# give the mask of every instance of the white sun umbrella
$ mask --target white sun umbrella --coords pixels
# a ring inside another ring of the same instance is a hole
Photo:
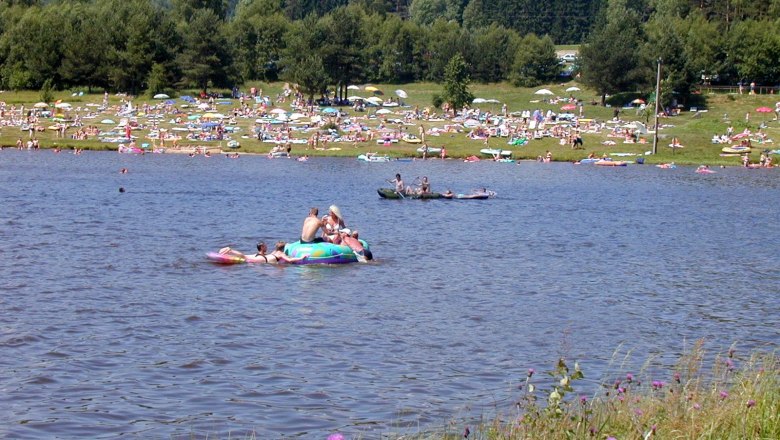
[[[383,108],[376,111],[376,114],[387,114],[392,113],[392,111],[384,108]]]
[[[153,97],[153,99],[169,99],[170,97],[169,95],[162,93],[158,93],[160,94],[155,94]]]
[[[551,95],[555,94],[551,91],[547,89],[540,89],[536,91],[535,90],[534,94],[541,95]]]
[[[33,105],[35,106],[32,107],[39,108],[44,108],[48,107],[48,104],[44,102],[39,102]]]
[[[279,108],[275,108],[271,110],[270,113],[275,114],[286,114],[287,112],[286,110]]]
[[[292,113],[289,117],[290,120],[297,120],[305,117],[305,115],[301,113]]]
[[[401,89],[397,89],[399,90],[395,90],[395,94],[399,97],[404,99],[408,98],[408,93]]]
[[[55,107],[59,109],[68,109],[72,107],[72,105],[68,103],[66,103],[62,102],[64,103],[59,103],[55,104]]]
[[[356,85],[350,85],[346,88],[349,90],[360,90],[360,87]]]
[[[500,101],[496,99],[487,99],[486,102],[489,103],[500,103]]]
[[[581,90],[580,88],[575,86],[572,86],[566,89],[567,92],[579,91]]]
[[[354,95],[352,96],[348,96],[347,99],[351,101],[362,100],[363,100],[367,99],[360,96],[356,96]]]
[[[376,105],[381,105],[383,101],[381,98],[377,97],[368,97],[370,98],[366,98],[365,100],[372,103]]]
[[[486,99],[482,98],[475,98],[472,102],[472,103],[477,104],[486,103],[487,101]]]

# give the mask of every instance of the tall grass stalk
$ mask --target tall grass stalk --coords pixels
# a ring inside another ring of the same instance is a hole
[[[561,360],[552,374],[552,382],[537,381],[531,370],[514,413],[498,415],[493,419],[469,428],[468,439],[502,440],[543,439],[780,439],[780,367],[776,353],[755,353],[743,359],[733,349],[710,360],[705,354],[701,343],[697,343],[689,352],[682,356],[669,377],[652,377],[648,373],[625,371],[614,377],[605,378],[600,391],[594,396],[585,396],[577,392],[575,382],[583,375],[568,370],[565,361]],[[426,434],[413,438],[426,439],[445,439],[464,438],[466,434],[461,427],[457,432]]]

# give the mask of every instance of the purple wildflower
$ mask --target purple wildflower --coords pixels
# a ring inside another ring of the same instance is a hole
[[[464,432],[464,438],[468,438],[468,437],[470,434],[470,430],[468,426],[466,426]]]
[[[728,371],[733,372],[734,370],[734,363],[732,359],[731,358],[727,358],[725,362],[725,363],[727,367]]]
[[[679,372],[675,372],[673,375],[675,382],[680,383],[681,381],[681,376]]]
[[[658,389],[662,389],[664,385],[664,382],[656,380],[652,382],[652,388],[657,390]]]
[[[334,434],[330,434],[327,438],[327,440],[344,440],[344,436],[340,433],[332,433]]]
[[[581,404],[583,404],[583,405],[587,403],[587,397],[585,396],[580,396],[580,400],[579,398]]]
[[[752,399],[749,399],[747,403],[747,407],[750,408],[756,405],[756,401]]]
[[[536,371],[532,368],[529,368],[527,374],[527,375],[529,378],[532,377],[535,372]]]
[[[598,431],[595,427],[591,427],[589,430],[591,436],[595,436],[598,432]]]
[[[633,375],[631,373],[627,373],[626,376],[626,381],[630,383],[633,381]]]
[[[605,440],[618,440],[614,437],[610,436]]]
[[[727,391],[721,391],[719,394],[722,400],[728,398],[729,395]]]
[[[638,408],[637,407],[634,411],[634,412],[636,415],[641,417],[644,414],[642,410]]]
[[[696,403],[694,403],[693,408],[696,410],[702,409],[701,408],[700,404]]]

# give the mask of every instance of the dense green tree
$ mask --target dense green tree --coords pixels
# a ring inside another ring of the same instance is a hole
[[[440,18],[447,20],[452,20],[459,21],[461,13],[460,9],[462,8],[461,2],[457,0],[412,0],[409,10],[411,20],[419,25],[430,25],[436,20]]]
[[[517,86],[528,87],[533,87],[544,83],[548,83],[554,80],[561,70],[556,53],[554,44],[551,39],[547,36],[540,38],[533,34],[529,34],[524,37],[516,50],[511,73],[509,76],[511,82]]]
[[[147,87],[146,91],[150,98],[154,96],[154,95],[168,91],[172,84],[169,76],[164,66],[159,63],[153,63],[147,82]]]
[[[456,112],[474,100],[474,95],[469,91],[470,77],[468,71],[468,67],[464,59],[460,54],[455,54],[449,61],[445,69],[444,86],[442,98],[449,103]]]
[[[293,20],[299,20],[313,13],[318,16],[322,16],[335,9],[349,4],[349,0],[286,0],[285,3],[284,10],[287,17]]]
[[[63,3],[60,10],[65,16],[66,20],[65,36],[62,42],[62,57],[58,72],[64,87],[74,87],[82,85],[86,85],[90,91],[94,87],[107,88],[109,84],[107,67],[104,55],[108,49],[104,25],[98,21],[96,7],[92,4],[73,2],[75,3]]]
[[[318,21],[317,27],[321,37],[318,42],[317,52],[321,56],[328,75],[339,87],[339,96],[346,97],[346,88],[349,84],[362,82],[365,77],[364,65],[365,57],[364,50],[367,44],[364,32],[363,22],[366,17],[365,11],[359,6],[352,5],[336,9]]]
[[[469,61],[472,77],[475,81],[484,82],[498,82],[507,78],[514,61],[514,56],[520,41],[519,36],[513,31],[496,24],[493,24],[485,28],[476,29],[472,31],[471,39],[473,44],[473,55]]]
[[[97,19],[103,26],[107,49],[103,55],[107,80],[111,89],[136,94],[143,90],[153,63],[158,62],[163,63],[168,68],[174,69],[172,54],[178,52],[180,47],[174,24],[163,11],[148,0],[103,0],[98,5]]]
[[[326,71],[323,59],[319,54],[316,46],[322,35],[317,28],[318,18],[312,14],[302,20],[293,22],[289,28],[285,38],[286,45],[282,52],[280,77],[285,80],[297,85],[299,90],[311,99],[318,94],[323,94],[331,82],[331,78]]]
[[[473,29],[487,26],[490,24],[495,22],[493,18],[489,14],[484,5],[483,0],[471,0],[463,10],[462,19],[463,26],[468,29]]]
[[[445,68],[454,55],[463,53],[469,51],[470,43],[468,36],[460,27],[457,23],[438,18],[433,24],[428,34],[427,49],[423,56],[426,62],[429,67],[427,72],[426,79],[438,82],[444,78]]]
[[[264,9],[257,9],[254,2],[245,7],[239,5],[235,18],[228,26],[228,35],[229,45],[233,50],[237,73],[242,80],[262,79],[268,81],[273,81],[278,78],[279,62],[285,43],[285,37],[290,24],[286,17],[282,15],[280,7]],[[267,11],[277,11],[269,15]]]
[[[755,82],[759,84],[767,84],[776,85],[780,76],[780,66],[778,62],[780,58],[780,21],[760,23],[749,20],[745,20],[733,25],[732,30],[727,41],[728,49],[728,60],[735,68],[739,78],[745,82]]]
[[[425,52],[423,32],[415,23],[408,21],[402,21],[397,18],[388,18],[382,28],[383,32],[380,38],[380,46],[381,51],[379,55],[381,62],[379,66],[380,80],[384,82],[412,82],[420,79],[425,65],[423,58]]]
[[[52,80],[50,79],[46,79],[41,87],[40,94],[40,98],[41,102],[47,103],[51,103],[54,99]]]
[[[11,25],[10,29],[4,31],[0,46],[5,58],[3,64],[2,75],[5,83],[13,89],[32,88],[39,89],[46,79],[52,79],[55,88],[61,82],[57,71],[57,67],[62,57],[62,44],[65,22],[62,16],[55,7],[45,7],[41,8],[34,6],[25,10],[17,22]]]
[[[205,91],[211,85],[215,87],[231,87],[235,80],[230,52],[227,48],[227,39],[223,33],[223,24],[211,9],[197,9],[193,13],[189,23],[180,27],[183,49],[176,58],[177,64],[182,74],[181,85],[187,87],[196,87]]]
[[[205,9],[212,11],[220,20],[224,20],[227,18],[229,11],[229,5],[228,0],[170,0],[174,14],[180,20],[184,22],[190,22],[195,14],[200,10]],[[263,1],[263,5],[268,4],[268,2]]]
[[[601,96],[602,106],[605,102],[606,95],[625,91],[641,89],[648,86],[652,77],[650,65],[643,57],[640,51],[644,38],[638,13],[627,8],[625,0],[610,0],[602,25],[596,26],[580,50],[580,60],[582,72],[582,82],[596,90]]]

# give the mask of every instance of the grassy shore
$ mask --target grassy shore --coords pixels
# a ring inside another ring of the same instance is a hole
[[[765,133],[778,142],[754,146],[750,160],[757,161],[761,150],[780,148],[780,124],[773,120],[774,113],[756,113],[756,107],[773,107],[780,97],[765,95],[712,94],[705,96],[706,106],[697,108],[706,112],[694,112],[684,108],[679,116],[660,119],[658,154],[646,157],[646,164],[673,162],[680,164],[740,165],[739,157],[720,157],[722,144],[711,144],[713,134],[723,134],[730,124],[736,133],[748,129],[755,133],[761,123],[766,124]],[[648,143],[624,144],[621,139],[613,139],[617,145],[603,145],[604,141],[610,140],[606,132],[598,134],[583,134],[584,150],[572,150],[569,145],[560,145],[559,139],[549,138],[530,141],[526,146],[516,147],[507,145],[506,138],[491,138],[488,143],[490,148],[512,149],[514,159],[534,159],[550,150],[555,161],[575,161],[589,154],[631,153],[642,154],[652,149],[652,133],[644,137]],[[505,83],[495,84],[472,84],[471,90],[477,98],[496,99],[507,105],[509,112],[534,109],[560,111],[561,103],[551,104],[544,101],[544,96],[533,94],[536,89],[517,88]],[[401,142],[385,146],[370,142],[356,143],[342,143],[330,145],[341,150],[307,150],[305,145],[293,145],[293,155],[354,157],[365,152],[376,152],[396,157],[420,156],[416,151],[419,145]],[[466,133],[445,133],[438,137],[428,136],[426,140],[430,147],[446,147],[449,156],[456,159],[479,154],[479,150],[486,146],[484,141],[467,139]],[[566,92],[567,87],[579,84],[572,83],[546,85],[556,96],[565,97],[572,95],[585,102],[584,117],[604,121],[612,119],[614,109],[592,104],[600,99],[592,91]],[[433,83],[416,83],[401,85],[376,85],[388,96],[394,96],[394,89],[404,89],[410,97],[403,101],[412,106],[431,107],[432,95],[441,93],[443,86]],[[116,144],[101,143],[95,138],[80,141],[56,138],[54,129],[36,134],[42,147],[80,148],[92,150],[116,150]],[[40,100],[40,93],[31,91],[19,92],[0,92],[0,99],[10,105],[25,105],[27,109]],[[78,107],[102,102],[102,94],[87,94],[72,97],[70,92],[55,93],[55,99],[60,99]],[[0,146],[13,146],[18,138],[27,139],[27,132],[20,131],[18,127],[3,127],[0,131]],[[251,136],[240,140],[242,153],[267,153],[272,145],[261,142]],[[640,114],[636,108],[623,108],[619,118],[626,122],[636,121],[649,122],[648,126],[652,127],[653,119]],[[268,84],[247,84],[245,89],[253,85],[263,90],[264,95],[274,97],[281,91],[282,83]],[[105,129],[111,128],[97,122],[105,118],[117,119],[115,112],[104,113],[85,123]],[[237,122],[242,134],[251,134],[254,119],[242,119]],[[501,104],[482,104],[481,108],[495,113],[501,110]],[[673,137],[677,137],[684,148],[674,149],[667,147]],[[158,100],[139,97],[133,101],[136,106],[147,102],[157,104]],[[444,126],[446,122],[421,122],[426,129]],[[376,126],[381,120],[375,117],[367,120],[368,126]],[[121,97],[110,96],[110,105],[119,105]],[[407,126],[406,130],[414,135],[418,133],[418,126]],[[356,116],[371,116],[377,109],[372,109]],[[208,146],[217,149],[226,144],[211,142]],[[219,112],[229,113],[229,106],[221,106]],[[295,133],[296,137],[308,137],[312,133]],[[41,125],[52,126],[54,121],[44,120]],[[387,118],[401,118],[400,114],[389,114]],[[354,93],[367,96],[367,92],[361,90]],[[184,113],[193,113],[196,109],[185,109]],[[159,125],[166,128],[167,118]],[[280,106],[289,110],[289,103]]]
[[[490,440],[557,439],[780,439],[780,367],[776,353],[755,353],[745,358],[733,351],[708,361],[699,343],[690,353],[682,357],[673,372],[667,377],[649,377],[646,373],[626,371],[605,379],[596,395],[582,395],[576,390],[583,373],[562,360],[549,375],[535,374],[531,369],[519,393],[516,411],[470,426],[449,426],[445,432],[431,433],[402,437],[407,439],[428,440],[482,439]]]

